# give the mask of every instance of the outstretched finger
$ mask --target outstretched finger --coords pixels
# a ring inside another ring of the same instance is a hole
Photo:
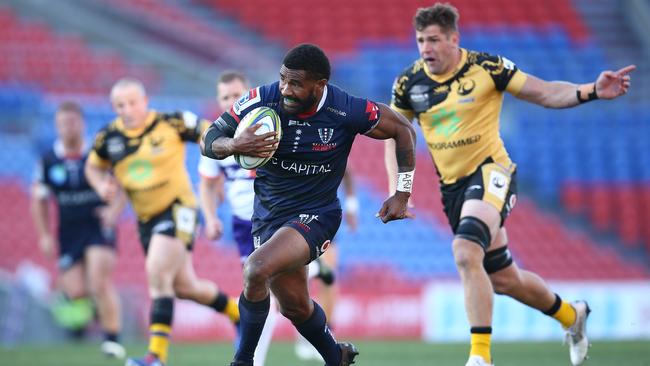
[[[414,219],[416,217],[415,213],[408,211],[406,211],[404,217],[405,218]]]
[[[630,73],[636,69],[636,65],[629,65],[616,71],[616,74],[617,76],[626,75]]]

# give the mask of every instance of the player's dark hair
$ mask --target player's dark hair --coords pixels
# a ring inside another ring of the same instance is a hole
[[[300,44],[289,51],[285,56],[283,60],[283,64],[286,68],[294,70],[305,70],[309,76],[316,80],[325,79],[330,80],[331,68],[328,58],[320,47],[312,44]]]
[[[218,76],[217,81],[218,84],[223,83],[229,83],[233,81],[238,80],[242,82],[243,84],[247,85],[248,83],[246,76],[242,73],[238,71],[234,70],[227,70],[225,71],[224,71]]]
[[[458,30],[458,23],[460,16],[458,10],[452,5],[448,3],[437,3],[432,6],[424,8],[418,8],[413,19],[413,25],[417,31],[421,31],[432,25],[438,25],[445,34]]]
[[[83,117],[83,111],[80,105],[77,103],[73,101],[63,101],[58,107],[56,112],[70,112],[77,113],[78,115]]]

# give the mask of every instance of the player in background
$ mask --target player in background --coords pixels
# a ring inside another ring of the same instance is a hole
[[[222,236],[224,227],[217,215],[217,209],[227,198],[232,211],[232,229],[242,265],[253,250],[253,239],[251,233],[254,196],[253,181],[255,177],[255,171],[240,168],[233,156],[220,160],[214,160],[201,155],[198,168],[200,177],[199,188],[200,207],[204,217],[205,233],[208,240],[217,240]],[[236,71],[225,71],[219,75],[216,88],[218,105],[221,111],[227,110],[250,89],[245,75]],[[277,318],[277,311],[271,311],[265,325],[255,352],[255,366],[263,366],[272,338]]]
[[[38,233],[40,250],[49,258],[53,258],[58,242],[58,267],[61,273],[59,281],[65,296],[73,302],[90,295],[95,303],[100,323],[104,333],[104,340],[101,345],[102,352],[112,357],[123,358],[126,352],[119,342],[121,323],[120,301],[112,280],[112,275],[115,262],[115,226],[126,201],[123,192],[116,190],[115,196],[104,202],[88,184],[83,172],[84,164],[87,158],[88,146],[84,139],[85,123],[82,109],[76,102],[67,101],[59,105],[55,115],[57,138],[52,148],[41,156],[36,172],[36,177],[32,186],[31,205],[31,213]],[[49,200],[53,195],[58,207],[58,233],[56,237],[50,230]]]
[[[523,72],[511,61],[503,57],[467,50],[459,46],[458,15],[457,9],[446,3],[439,3],[430,7],[418,9],[413,20],[420,58],[395,79],[391,107],[409,119],[417,118],[439,174],[444,209],[455,237],[452,244],[453,253],[464,289],[466,313],[471,327],[471,348],[467,366],[492,365],[490,350],[494,293],[507,295],[556,319],[566,329],[572,365],[579,365],[585,360],[589,345],[586,334],[586,324],[590,309],[585,301],[566,302],[554,293],[539,275],[519,268],[510,254],[504,222],[516,203],[516,166],[509,158],[499,134],[499,116],[505,91],[520,99],[549,108],[569,108],[598,99],[613,99],[626,93],[630,85],[629,73],[636,68],[631,65],[619,70],[602,72],[594,83],[577,84],[561,81],[548,82]],[[394,144],[387,139],[387,169],[390,183],[395,175]]]
[[[110,200],[117,186],[115,179],[126,191],[137,217],[140,240],[146,255],[146,270],[151,301],[150,336],[148,353],[143,359],[127,359],[126,366],[163,366],[167,361],[175,298],[190,299],[225,314],[235,323],[240,320],[236,301],[220,291],[214,282],[196,277],[193,266],[191,253],[197,221],[197,204],[185,165],[185,142],[198,142],[202,132],[210,123],[189,112],[163,113],[149,109],[147,95],[141,82],[135,79],[126,78],[115,82],[110,94],[112,106],[118,117],[97,134],[94,147],[86,163],[85,170],[89,182],[103,199]]]
[[[342,216],[337,190],[343,176],[352,144],[358,133],[377,139],[395,138],[399,174],[397,192],[385,201],[377,215],[384,222],[412,216],[407,210],[415,164],[415,132],[408,121],[385,105],[352,96],[329,82],[330,66],[328,58],[318,46],[303,44],[289,50],[282,63],[279,82],[254,88],[217,119],[204,134],[201,145],[203,154],[211,158],[222,159],[234,154],[267,157],[274,153],[268,163],[259,168],[254,182],[255,196],[253,219],[253,235],[255,250],[248,258],[244,266],[244,289],[239,299],[241,340],[231,366],[253,365],[253,355],[269,311],[271,291],[278,300],[280,311],[319,352],[328,366],[351,365],[359,351],[350,343],[337,343],[327,325],[327,319],[322,309],[309,295],[305,264],[314,260],[326,251],[340,224]],[[282,140],[273,132],[255,135],[258,125],[247,128],[236,138],[232,138],[239,122],[251,110],[261,106],[270,107],[278,113],[282,124]]]

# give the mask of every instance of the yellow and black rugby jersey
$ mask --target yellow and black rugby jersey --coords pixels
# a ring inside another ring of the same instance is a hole
[[[499,131],[499,117],[502,105],[504,90],[517,95],[528,77],[510,61],[502,57],[461,49],[462,54],[461,59],[456,68],[448,74],[442,75],[431,74],[423,60],[418,60],[397,77],[393,86],[391,107],[410,119],[417,118],[422,130],[442,183],[451,184],[475,171],[479,165],[489,157],[508,170],[515,169],[504,147]]]
[[[177,201],[186,206],[196,207],[196,200],[185,165],[185,141],[197,142],[210,123],[206,120],[199,120],[196,115],[189,112],[161,113],[150,110],[144,127],[136,129],[126,129],[122,120],[118,118],[97,133],[93,149],[88,158],[91,164],[107,169],[112,168],[115,176],[127,193],[139,220],[146,222],[152,217],[162,212]]]

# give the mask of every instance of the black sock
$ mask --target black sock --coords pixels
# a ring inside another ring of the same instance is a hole
[[[105,332],[104,335],[104,340],[107,341],[118,343],[119,343],[119,338],[118,333],[110,332]]]
[[[326,317],[324,312],[320,306],[313,300],[314,307],[314,311],[308,320],[295,326],[299,333],[313,345],[323,357],[327,365],[339,365],[341,361],[341,351],[336,342],[326,323]]]
[[[223,313],[228,303],[228,296],[221,292],[220,291],[215,299],[209,306],[219,312]]]
[[[240,342],[234,360],[252,364],[253,360],[254,352],[256,348],[266,320],[270,307],[270,296],[265,299],[258,302],[251,302],[246,299],[242,293],[239,300],[240,322]]]

